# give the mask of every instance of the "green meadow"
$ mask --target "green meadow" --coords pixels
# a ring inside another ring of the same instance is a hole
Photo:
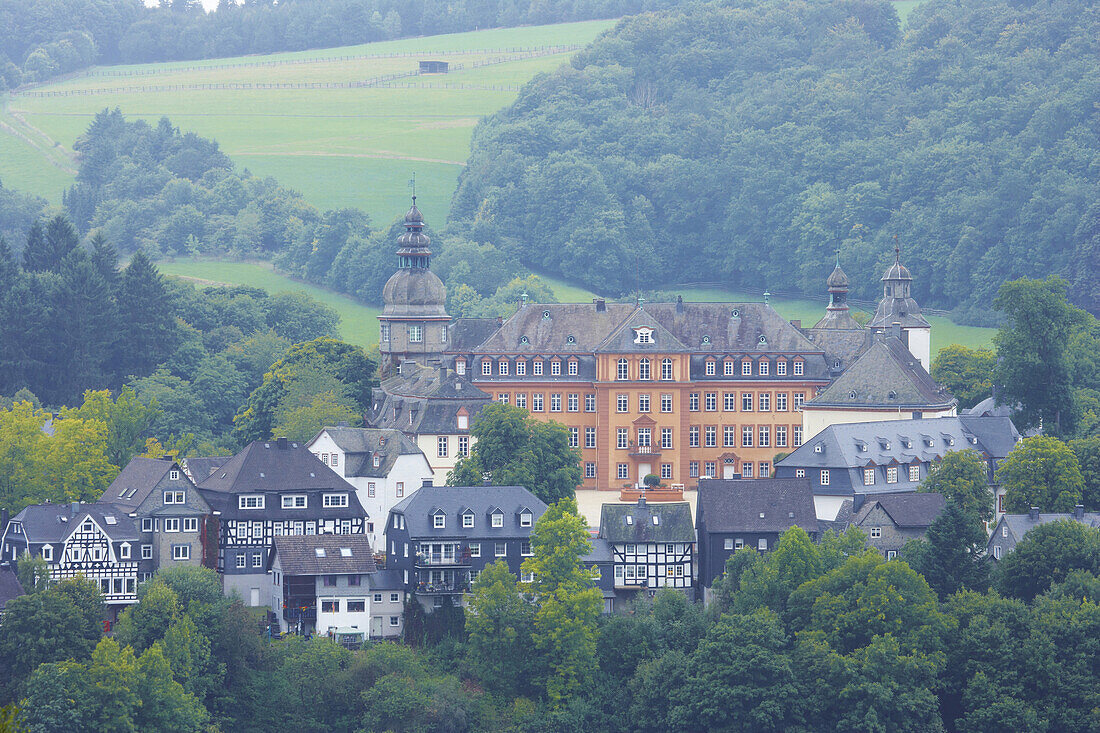
[[[432,224],[444,224],[457,179],[469,154],[471,134],[479,119],[510,104],[521,86],[538,73],[555,69],[570,58],[572,51],[530,56],[547,46],[585,45],[615,21],[590,22],[491,30],[302,52],[188,62],[94,68],[89,74],[39,87],[38,92],[68,92],[69,96],[38,97],[25,95],[9,97],[0,116],[0,182],[60,202],[60,193],[73,181],[72,145],[100,109],[118,107],[128,116],[154,122],[166,115],[180,128],[215,139],[236,164],[298,190],[320,210],[353,206],[365,210],[375,223],[387,223],[407,209],[408,181],[414,174],[423,207]],[[405,75],[388,82],[391,86],[273,89],[192,88],[197,85],[346,84],[395,74]],[[420,60],[446,60],[453,66],[448,74],[414,76]]]
[[[293,292],[302,292],[335,309],[340,317],[340,336],[345,341],[366,347],[378,344],[379,328],[377,317],[381,309],[363,304],[347,296],[290,278],[275,271],[270,264],[255,262],[234,262],[185,258],[179,258],[160,262],[156,265],[163,274],[188,280],[198,285],[244,285],[262,289],[270,293]]]

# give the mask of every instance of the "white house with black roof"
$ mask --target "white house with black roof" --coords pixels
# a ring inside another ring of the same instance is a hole
[[[266,606],[271,590],[271,579],[267,571],[268,554],[274,546],[274,538],[282,535],[364,535],[367,516],[359,501],[354,487],[324,464],[303,445],[281,438],[276,440],[252,442],[218,469],[197,487],[219,522],[217,569],[223,576],[225,593],[237,593],[251,606]]]
[[[529,539],[534,524],[546,510],[547,505],[522,486],[474,486],[470,487],[436,486],[425,484],[411,496],[398,503],[390,512],[386,530],[387,568],[398,572],[409,591],[428,609],[442,605],[448,596],[457,604],[462,602],[462,596],[487,564],[503,560],[514,574],[521,576],[521,562],[532,554]]]
[[[331,634],[345,643],[357,641],[400,637],[404,590],[392,587],[388,577],[378,578],[379,571],[370,542],[364,535],[296,535],[276,537],[268,566],[272,576],[271,607],[283,632]]]
[[[764,553],[774,549],[781,535],[793,526],[803,528],[815,542],[821,532],[810,484],[807,479],[776,478],[749,480],[736,479],[701,479],[697,501],[696,518],[699,552],[699,566],[698,585],[703,589],[705,601],[714,581],[723,574],[727,559],[736,551],[748,548]]]
[[[909,419],[880,422],[844,423],[827,427],[776,465],[777,478],[807,478],[811,483],[818,518],[827,521],[835,519],[842,503],[858,494],[875,495],[915,491],[935,463],[949,452],[969,449],[977,451],[986,463],[988,480],[993,486],[995,470],[1021,438],[1010,419],[1003,417],[956,416],[917,420]]]
[[[602,504],[598,539],[606,541],[612,552],[613,587],[618,598],[626,599],[643,592],[652,597],[658,588],[668,587],[682,589],[690,598],[694,598],[695,559],[694,548],[696,538],[690,504],[686,502],[647,503],[644,496],[631,504]]]
[[[152,567],[142,567],[138,581],[147,580],[156,569],[186,565],[215,567],[217,558],[217,526],[209,505],[178,462],[169,457],[158,459],[134,457],[123,469],[97,501],[97,505],[112,506],[134,519],[141,532],[140,559]]]
[[[418,489],[426,479],[433,479],[433,470],[423,452],[413,440],[398,430],[338,426],[324,428],[306,445],[309,450],[356,489],[359,500],[369,517],[366,523],[366,534],[373,546],[383,540],[383,522],[392,507]]]
[[[122,608],[137,601],[137,586],[141,569],[150,566],[139,559],[141,534],[135,520],[111,505],[74,503],[68,504],[45,503],[26,507],[10,520],[0,541],[3,551],[2,561],[16,561],[25,554],[42,557],[48,565],[51,580],[63,580],[81,575],[98,584],[103,594],[110,621],[115,622]]]

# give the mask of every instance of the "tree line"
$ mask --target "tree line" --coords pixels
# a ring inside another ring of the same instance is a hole
[[[91,65],[201,59],[343,46],[409,37],[469,31],[481,28],[542,24],[615,17],[676,4],[671,0],[585,0],[581,2],[536,2],[532,0],[465,0],[445,6],[432,2],[398,2],[394,0],[297,0],[288,3],[271,0],[221,0],[215,12],[205,13],[199,0],[164,0],[149,8],[139,0],[3,0],[0,4],[0,91],[85,68]]]
[[[532,79],[512,105],[480,123],[474,134],[472,154],[454,197],[452,219],[471,241],[489,242],[529,267],[574,278],[600,293],[650,289],[668,271],[682,281],[720,281],[740,287],[819,294],[837,248],[853,284],[853,297],[877,300],[896,237],[915,276],[914,295],[924,305],[955,309],[955,320],[995,326],[992,302],[1001,283],[1021,277],[1064,276],[1074,303],[1100,314],[1098,183],[1088,169],[1097,149],[1092,89],[1100,78],[1100,57],[1090,51],[1100,30],[1093,2],[1016,3],[999,0],[922,2],[910,15],[903,31],[889,2],[750,0],[684,6],[625,19],[560,69]]]

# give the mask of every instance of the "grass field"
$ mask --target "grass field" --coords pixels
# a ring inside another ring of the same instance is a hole
[[[264,289],[270,293],[291,292],[302,292],[335,309],[340,316],[340,333],[342,340],[366,347],[379,343],[379,327],[377,319],[381,309],[365,305],[349,297],[281,275],[266,263],[232,262],[183,258],[165,261],[156,264],[162,273],[193,281],[200,285],[244,285]]]
[[[521,49],[586,44],[615,21],[590,22],[491,30],[292,53],[135,66],[98,67],[85,75],[40,87],[34,92],[67,92],[70,96],[11,96],[0,116],[0,182],[60,202],[60,194],[73,180],[74,161],[65,155],[99,109],[118,107],[128,116],[154,122],[166,115],[179,127],[216,140],[237,164],[297,190],[321,210],[353,206],[365,210],[376,224],[387,224],[407,208],[407,182],[414,172],[424,213],[435,226],[445,223],[457,178],[470,152],[470,137],[479,119],[513,102],[520,86],[538,73],[553,70],[568,60],[571,51],[533,56]],[[402,77],[388,82],[396,87],[257,89],[192,88],[196,85],[338,83],[359,82],[393,74],[413,74],[422,59],[446,60],[460,67],[447,74]],[[182,84],[188,89],[162,89]]]

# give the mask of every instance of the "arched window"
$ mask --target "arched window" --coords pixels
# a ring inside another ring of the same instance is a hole
[[[650,380],[651,376],[651,366],[650,359],[646,358],[641,358],[639,365],[639,380]]]
[[[669,358],[662,359],[661,368],[661,380],[671,381],[673,378],[673,361]]]
[[[629,374],[628,361],[624,358],[620,358],[617,363],[617,381],[625,381],[629,379]]]

